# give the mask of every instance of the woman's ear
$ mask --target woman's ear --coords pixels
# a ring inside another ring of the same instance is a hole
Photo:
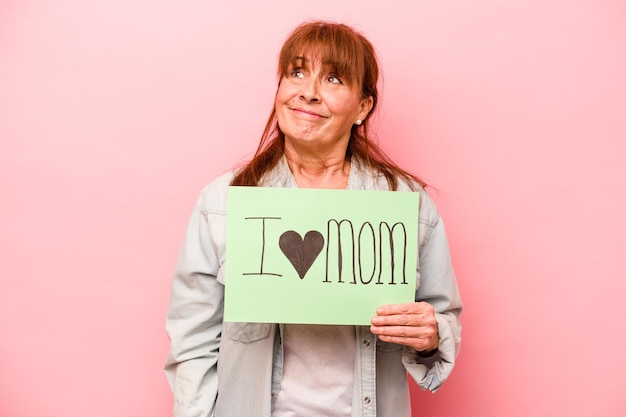
[[[370,97],[365,98],[360,101],[360,111],[358,115],[358,119],[363,120],[364,120],[372,109],[374,101],[372,96],[368,96]]]

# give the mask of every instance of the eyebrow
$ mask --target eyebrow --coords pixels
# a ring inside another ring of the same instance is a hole
[[[301,56],[296,56],[291,60],[291,64],[297,64],[301,66],[303,66],[306,64],[307,60],[305,57]]]
[[[339,66],[336,62],[332,61],[322,65],[325,70],[334,73],[338,76],[344,78],[344,77],[351,78],[347,75],[339,71]],[[290,65],[297,66],[301,67],[306,68],[310,61],[304,56],[296,56],[291,59]]]

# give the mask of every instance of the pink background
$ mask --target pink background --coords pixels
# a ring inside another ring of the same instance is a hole
[[[212,178],[251,156],[266,120],[276,86],[275,63],[278,50],[287,33],[305,18],[327,18],[351,23],[367,34],[379,51],[385,77],[379,136],[383,145],[400,164],[422,176],[437,189],[432,192],[446,221],[454,260],[465,304],[463,346],[457,370],[436,395],[414,391],[414,414],[463,417],[626,416],[626,328],[624,324],[626,200],[626,8],[623,0],[413,1],[271,1],[228,2],[145,0],[2,0],[0,12],[0,415],[14,417],[104,417],[169,416],[172,400],[162,369],[168,348],[164,325],[172,270],[190,212],[201,187]]]

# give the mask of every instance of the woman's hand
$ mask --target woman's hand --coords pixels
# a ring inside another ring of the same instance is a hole
[[[437,323],[433,306],[425,302],[413,302],[411,303],[386,305],[379,307],[376,311],[377,315],[371,319],[372,326],[370,327],[370,331],[378,336],[381,341],[404,345],[411,347],[419,352],[426,353],[436,349],[439,344],[439,340]]]

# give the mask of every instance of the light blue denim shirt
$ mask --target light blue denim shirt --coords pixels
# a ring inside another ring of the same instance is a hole
[[[272,324],[223,322],[224,269],[226,256],[226,223],[227,189],[235,173],[231,172],[220,176],[203,189],[190,220],[174,276],[166,327],[172,345],[164,370],[174,394],[174,417],[269,417],[280,386],[283,367],[280,325]],[[437,354],[430,358],[422,358],[411,348],[379,341],[366,325],[357,327],[352,417],[409,417],[410,411],[407,372],[422,389],[436,391],[450,374],[459,351],[461,327],[458,319],[462,305],[451,261],[443,223],[432,200],[418,184],[414,186],[421,194],[418,233],[418,262],[415,301],[427,301],[435,307],[440,342]],[[386,178],[371,173],[353,159],[350,173],[348,190],[388,190]],[[260,185],[267,187],[298,187],[284,158],[264,178]],[[410,186],[400,181],[398,191],[410,191]]]

